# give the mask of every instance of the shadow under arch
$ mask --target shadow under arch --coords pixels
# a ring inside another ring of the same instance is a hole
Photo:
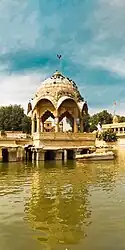
[[[50,103],[51,103],[51,104],[55,110],[56,108],[54,104],[54,102],[52,98],[48,96],[44,96],[46,97],[41,97],[37,98],[33,106],[33,110],[39,106],[41,102],[45,102],[43,101]]]
[[[79,111],[80,112],[79,106],[78,105],[76,101],[76,99],[75,101],[72,97],[66,96],[61,97],[58,101],[57,105],[57,109],[59,109],[65,102],[70,101],[70,102],[75,104]]]
[[[74,128],[74,119],[72,115],[71,116],[70,112],[66,111],[62,113],[59,117],[59,124],[63,119],[64,118],[66,117],[68,120],[72,129],[73,132]]]
[[[55,117],[53,113],[49,110],[47,109],[41,117],[42,122],[44,122],[50,117],[54,119],[55,119]]]

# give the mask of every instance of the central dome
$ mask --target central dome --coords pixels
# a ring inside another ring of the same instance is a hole
[[[43,121],[48,115],[52,117],[54,117],[58,116],[58,119],[61,119],[63,115],[67,115],[68,119],[82,119],[80,118],[84,116],[84,114],[88,114],[88,108],[87,103],[83,98],[80,93],[77,86],[74,81],[63,75],[58,71],[56,71],[52,76],[43,81],[41,85],[36,92],[35,96],[32,100],[32,105],[30,102],[28,105],[28,115],[34,118],[35,114],[37,116],[43,117]]]
[[[53,99],[54,102],[58,102],[58,100],[62,97],[67,96],[74,99],[77,102],[84,101],[84,100],[80,94],[80,93],[76,84],[75,83],[75,82],[61,74],[59,71],[57,71],[49,78],[48,78],[44,81],[42,83],[40,87],[37,91],[35,97],[36,98],[40,99],[45,97],[47,96]]]

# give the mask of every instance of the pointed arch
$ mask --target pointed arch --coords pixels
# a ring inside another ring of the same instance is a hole
[[[54,114],[49,110],[46,110],[42,116],[41,117],[41,121],[44,122],[50,117],[52,117],[54,120],[55,118]]]
[[[33,110],[38,106],[39,106],[41,102],[48,101],[50,104],[51,102],[51,104],[55,110],[55,107],[54,102],[53,98],[52,98],[49,96],[43,96],[45,97],[40,98],[42,97],[38,97],[34,99],[33,106]]]
[[[74,120],[73,116],[67,111],[66,111],[60,115],[59,118],[59,122],[61,122],[64,117],[65,117],[72,121]]]
[[[74,99],[67,96],[63,97],[61,97],[58,102],[57,107],[58,112],[59,116],[60,116],[60,115],[64,109],[69,112],[71,112],[73,117],[79,118],[80,116],[80,111],[79,107],[77,103]]]

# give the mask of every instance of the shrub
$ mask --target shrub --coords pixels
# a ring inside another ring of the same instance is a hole
[[[117,141],[117,137],[115,132],[114,132],[110,129],[106,130],[108,131],[103,131],[101,137],[102,135],[102,139],[106,142],[113,142]]]

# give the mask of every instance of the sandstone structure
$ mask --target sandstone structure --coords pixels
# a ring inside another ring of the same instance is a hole
[[[34,161],[47,160],[61,160],[74,159],[77,152],[81,150],[86,152],[91,148],[95,147],[95,134],[90,133],[86,133],[84,126],[84,117],[88,112],[88,108],[87,103],[81,95],[75,82],[61,74],[60,72],[56,71],[53,75],[44,81],[43,81],[41,85],[36,92],[32,101],[28,105],[28,116],[30,116],[32,121],[32,129],[31,136],[25,136],[21,134],[17,137],[17,133],[6,133],[6,136],[0,136],[0,159],[9,161],[30,160]]]
[[[70,150],[74,156],[77,149],[87,149],[90,147],[95,145],[95,135],[90,133],[85,133],[84,128],[84,117],[88,112],[88,108],[87,103],[81,95],[79,91],[77,86],[74,81],[66,77],[57,70],[53,75],[44,81],[43,81],[41,85],[36,92],[32,102],[28,104],[28,114],[32,120],[32,135],[33,143],[37,157],[37,159],[45,159],[45,153],[54,151],[53,158],[58,158],[62,159],[62,154],[65,155],[64,151]],[[46,132],[51,130],[46,130],[46,121],[50,116],[53,120],[53,132]],[[70,128],[68,132],[65,131],[62,125],[65,117],[68,125],[70,125]]]

